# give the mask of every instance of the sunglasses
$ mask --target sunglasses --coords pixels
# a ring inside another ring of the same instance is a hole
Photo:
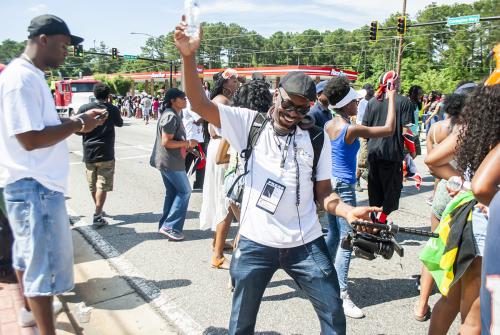
[[[298,106],[293,103],[290,99],[285,100],[281,92],[281,88],[278,89],[278,90],[281,100],[281,108],[282,108],[287,112],[292,112],[294,111],[302,115],[306,115],[309,111],[310,109],[310,105],[304,106]]]

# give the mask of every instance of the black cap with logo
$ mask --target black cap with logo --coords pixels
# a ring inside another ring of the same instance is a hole
[[[28,37],[30,38],[44,34],[47,35],[65,35],[71,37],[71,45],[77,45],[83,42],[83,38],[77,36],[71,35],[68,27],[64,21],[60,18],[56,16],[48,14],[44,14],[36,17],[32,19],[28,28],[29,35]]]
[[[316,87],[314,82],[309,76],[304,73],[299,71],[294,72],[290,72],[282,78],[280,82],[280,86],[289,94],[293,94],[302,96],[306,98],[310,101],[316,101]]]

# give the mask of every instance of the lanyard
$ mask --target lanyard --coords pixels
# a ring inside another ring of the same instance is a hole
[[[285,164],[286,159],[288,155],[288,150],[293,136],[294,138],[295,132],[292,133],[288,134],[287,137],[285,141],[285,145],[282,151],[281,144],[278,139],[276,135],[277,134],[273,134],[276,143],[281,152],[281,157],[280,168],[283,169]]]

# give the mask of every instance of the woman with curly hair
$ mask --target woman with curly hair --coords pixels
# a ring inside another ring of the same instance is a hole
[[[357,114],[358,99],[365,98],[351,88],[349,80],[344,77],[335,77],[327,83],[323,93],[335,110],[335,117],[325,124],[325,130],[331,141],[332,171],[332,187],[344,202],[356,207],[356,196],[355,192],[356,180],[356,165],[357,153],[360,147],[359,137],[366,138],[373,138],[391,136],[394,132],[396,127],[395,94],[394,88],[388,89],[385,95],[388,100],[388,113],[384,126],[367,127],[356,123],[351,124],[350,118]],[[327,245],[337,271],[345,315],[354,318],[360,318],[364,316],[363,311],[354,304],[349,297],[347,284],[348,272],[352,251],[339,248],[340,241],[353,229],[345,219],[328,214],[329,230],[326,239]]]
[[[435,147],[451,134],[458,122],[463,108],[465,104],[466,95],[454,93],[449,96],[443,107],[446,114],[447,118],[432,125],[429,131],[426,141],[427,154],[431,153]],[[432,292],[434,281],[429,271],[423,266],[420,278],[420,297],[418,302],[414,309],[414,318],[418,321],[425,321],[429,319],[431,310],[428,304],[429,298]],[[446,180],[442,179],[436,178],[432,203],[431,224],[431,232],[436,229],[441,219],[441,216],[446,206],[451,199],[446,188]],[[456,162],[452,161],[452,166],[456,167]]]
[[[433,150],[426,159],[426,163],[434,174],[444,179],[448,179],[454,176],[459,176],[465,180],[462,187],[470,190],[470,182],[478,168],[489,152],[497,146],[500,141],[500,113],[498,113],[498,103],[500,99],[500,85],[493,86],[481,86],[474,90],[467,99],[461,118],[459,129],[451,134],[437,146]],[[481,267],[487,223],[486,218],[482,211],[483,205],[478,205],[472,212],[472,227],[474,238],[474,244],[478,254],[474,259],[457,283],[451,287],[446,297],[442,296],[436,304],[432,315],[429,334],[446,334],[457,313],[460,312],[462,322],[460,330],[460,334],[481,334],[479,291],[481,284]],[[456,169],[449,163],[455,159],[457,163]],[[450,190],[452,196],[457,193]]]
[[[203,187],[203,198],[202,207],[200,213],[200,229],[211,229],[215,232],[213,245],[214,251],[214,255],[211,259],[211,265],[216,268],[229,269],[229,263],[224,257],[222,252],[225,247],[225,241],[229,227],[234,217],[232,211],[225,206],[224,181],[225,164],[222,162],[217,162],[217,153],[221,140],[221,136],[215,127],[209,124],[209,131],[211,139],[207,148],[205,177]],[[225,69],[225,71],[214,74],[214,86],[211,92],[210,99],[215,102],[226,105],[233,105],[233,97],[238,88],[239,84],[237,80],[237,72],[233,69]]]

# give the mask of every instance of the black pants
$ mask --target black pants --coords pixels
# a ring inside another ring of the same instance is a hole
[[[7,219],[4,215],[0,209],[0,272],[6,271],[10,271],[12,268],[12,255],[13,237],[12,232]]]
[[[399,205],[399,199],[401,194],[403,177],[402,162],[397,162],[381,160],[377,161],[369,161],[368,189],[369,201],[370,206],[383,207],[383,212],[388,215],[393,211],[398,209]]]
[[[195,171],[195,180],[193,186],[194,189],[202,189],[203,187],[205,171],[205,168],[201,169],[196,169],[196,167],[194,167]],[[185,169],[187,173],[189,171],[191,166],[196,159],[196,156],[188,152],[185,159]],[[204,143],[200,143],[201,146],[204,153],[206,154],[206,149],[207,145]]]

